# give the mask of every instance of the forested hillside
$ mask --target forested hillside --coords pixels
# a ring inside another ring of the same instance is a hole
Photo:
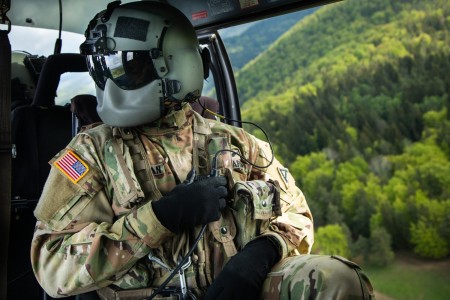
[[[260,53],[264,51],[284,33],[300,20],[306,16],[314,12],[316,8],[306,10],[292,13],[264,20],[257,22],[238,35],[224,36],[223,41],[226,46],[228,55],[229,55],[234,69],[239,70],[246,64],[253,59]],[[224,31],[231,30],[231,31],[235,30],[234,28],[222,30]],[[221,30],[221,35],[223,34]]]
[[[338,252],[345,255],[364,255],[367,260],[377,264],[386,264],[393,256],[392,250],[404,249],[412,251],[424,257],[437,258],[448,256],[450,251],[450,36],[450,0],[375,0],[369,1],[347,0],[320,9],[298,23],[263,53],[241,70],[237,77],[243,119],[256,122],[265,128],[275,146],[277,156],[288,166],[307,197],[314,215],[317,232],[317,252]],[[255,130],[253,134],[263,137]]]
[[[318,8],[312,8],[307,10],[292,13],[237,26],[230,28],[223,29],[219,31],[227,50],[228,55],[232,64],[233,69],[235,72],[239,70],[262,52],[264,51],[284,33],[300,20],[306,16],[314,12]],[[215,86],[213,81],[206,81],[202,93],[214,97]]]

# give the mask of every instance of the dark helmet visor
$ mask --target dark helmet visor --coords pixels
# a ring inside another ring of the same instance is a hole
[[[99,88],[104,89],[107,79],[112,80],[119,88],[126,90],[135,90],[148,84],[159,77],[156,71],[149,51],[120,51],[105,55],[87,55],[87,63],[90,74]]]

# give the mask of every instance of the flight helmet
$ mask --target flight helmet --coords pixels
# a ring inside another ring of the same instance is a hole
[[[203,86],[204,68],[201,49],[193,26],[183,13],[168,4],[152,1],[134,2],[120,5],[120,0],[109,4],[106,10],[99,13],[91,20],[85,33],[86,39],[80,47],[80,53],[86,55],[89,72],[96,84],[98,105],[97,110],[103,122],[112,126],[127,127],[150,123],[165,115],[172,109],[180,109],[182,102],[193,102],[199,98]]]

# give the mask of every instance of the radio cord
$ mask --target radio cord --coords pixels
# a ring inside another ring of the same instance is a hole
[[[198,102],[203,109],[216,116],[219,118],[230,121],[237,122],[243,124],[249,124],[254,126],[261,130],[265,137],[269,145],[272,156],[268,164],[264,166],[259,166],[251,162],[241,154],[235,151],[227,149],[223,149],[216,152],[213,159],[212,164],[212,168],[210,176],[213,177],[218,176],[217,161],[219,154],[223,152],[229,152],[233,154],[237,155],[248,164],[254,167],[263,169],[269,167],[273,163],[274,159],[274,153],[272,145],[268,136],[264,129],[258,125],[252,122],[235,120],[216,113],[203,106],[203,105],[199,100]],[[189,250],[186,256],[184,256],[180,262],[165,281],[159,286],[157,290],[152,293],[146,300],[152,300],[156,295],[160,294],[170,281],[179,271],[182,267],[187,261],[197,246],[203,235],[206,229],[207,224],[202,226],[202,227],[198,235],[193,244]],[[193,174],[192,179],[195,178],[195,174]]]

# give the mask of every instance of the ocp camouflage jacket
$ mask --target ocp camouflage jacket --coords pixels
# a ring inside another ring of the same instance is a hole
[[[116,128],[103,124],[81,132],[59,153],[50,162],[52,167],[35,213],[37,223],[31,249],[32,266],[38,281],[50,296],[59,297],[82,293],[111,285],[126,289],[158,286],[170,272],[148,259],[149,253],[173,269],[188,250],[201,227],[175,235],[162,225],[153,212],[151,202],[157,201],[185,179],[190,170],[194,168],[200,174],[210,174],[212,160],[216,154],[221,175],[228,175],[232,198],[228,208],[223,211],[221,219],[210,224],[192,256],[192,265],[186,272],[188,286],[199,294],[209,286],[220,271],[224,263],[250,240],[266,234],[276,240],[282,256],[309,253],[313,242],[313,230],[312,217],[304,196],[287,170],[276,159],[269,167],[259,168],[251,165],[267,166],[272,156],[269,146],[243,130],[217,121],[204,119],[192,110],[188,104],[181,110],[175,111],[151,126],[132,128]],[[273,194],[266,181],[279,182],[282,215],[271,212]],[[246,190],[252,201],[238,198],[241,190]],[[177,285],[177,276],[168,285]],[[234,151],[219,151],[225,149]]]

